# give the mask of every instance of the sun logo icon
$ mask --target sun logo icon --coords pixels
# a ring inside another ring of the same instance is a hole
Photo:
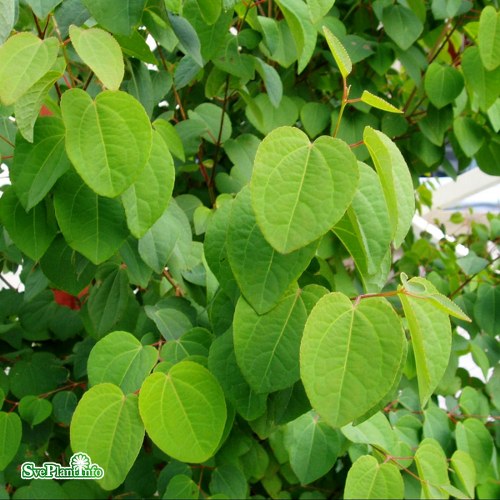
[[[79,452],[81,453],[76,453],[71,457],[70,461],[70,465],[74,470],[76,469],[78,475],[81,476],[83,475],[83,470],[88,469],[90,466],[91,461],[89,456],[85,453]]]

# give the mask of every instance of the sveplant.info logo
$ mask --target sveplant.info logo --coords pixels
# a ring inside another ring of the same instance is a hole
[[[72,455],[69,462],[69,466],[65,467],[55,462],[44,462],[40,467],[36,466],[34,462],[24,462],[21,467],[21,478],[26,480],[35,479],[101,479],[104,475],[104,469],[98,465],[93,463],[88,455],[82,452],[79,452]]]

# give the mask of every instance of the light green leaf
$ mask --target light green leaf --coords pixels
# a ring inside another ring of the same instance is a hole
[[[449,486],[448,469],[447,459],[443,450],[437,441],[431,438],[426,438],[420,444],[416,452],[414,457],[422,487],[422,498],[430,498],[445,499],[449,498],[448,494],[443,494],[442,486]]]
[[[458,422],[456,426],[456,439],[457,449],[462,451],[468,453],[474,462],[477,475],[477,483],[480,484],[488,481],[489,479],[497,477],[495,460],[496,452],[491,434],[486,427],[480,420],[473,418],[468,418],[462,422]]]
[[[287,388],[299,379],[299,353],[300,341],[307,317],[306,309],[301,297],[301,290],[292,287],[289,291],[274,309],[263,315],[259,316],[241,296],[237,303],[233,321],[235,354],[240,369],[251,387],[258,393],[267,393]]]
[[[323,31],[329,47],[331,52],[344,79],[351,73],[352,69],[352,63],[350,58],[347,52],[342,44],[334,34],[325,26],[323,26]]]
[[[492,5],[488,5],[482,10],[479,22],[478,43],[479,51],[484,67],[490,71],[496,69],[500,64],[500,13]]]
[[[15,413],[0,412],[0,472],[5,469],[15,456],[21,442],[22,430],[22,425],[19,416]]]
[[[132,393],[138,390],[146,377],[151,371],[157,360],[158,356],[157,350],[151,346],[143,346],[138,339],[128,332],[116,331],[107,335],[95,344],[90,353],[87,366],[89,382],[92,386],[107,382],[112,383],[119,386],[125,394]]]
[[[464,80],[462,75],[458,70],[451,66],[445,65],[434,61],[427,69],[425,74],[424,85],[425,91],[430,101],[436,108],[440,109],[454,101],[462,91],[464,86]]]
[[[435,286],[429,281],[424,278],[415,277],[406,282],[406,276],[403,272],[401,276],[404,289],[408,291],[410,296],[416,297],[429,300],[434,306],[450,315],[462,320],[471,322],[471,320],[462,310],[460,307],[443,294],[439,293]]]
[[[252,203],[258,225],[267,241],[277,250],[282,253],[287,253],[307,245],[322,236],[340,219],[351,202],[357,185],[359,176],[356,158],[346,143],[340,140],[325,136],[320,137],[312,145],[305,133],[293,127],[281,127],[270,133],[260,144],[255,159],[251,183]]]
[[[340,427],[361,416],[381,400],[393,385],[394,380],[398,375],[405,339],[400,320],[392,307],[384,298],[370,298],[355,305],[344,295],[338,292],[328,294],[319,300],[308,318],[301,343],[300,358],[301,378],[313,408],[333,427]]]
[[[391,232],[389,216],[383,193],[381,182],[374,170],[363,163],[359,162],[360,181],[351,205],[344,216],[332,229],[342,242],[354,259],[358,270],[368,292],[378,292],[381,287],[371,288],[370,283],[380,281],[382,287],[387,277],[386,269],[382,264],[386,257],[391,242]],[[380,280],[374,279],[374,275],[380,276]]]
[[[467,275],[473,275],[478,273],[484,269],[490,264],[488,260],[478,256],[473,250],[469,250],[469,253],[465,257],[461,257],[457,259],[457,263],[461,270]]]
[[[41,78],[21,97],[15,102],[15,114],[16,122],[19,131],[28,142],[33,142],[33,129],[43,103],[49,91],[57,80],[61,77],[65,69],[65,62],[63,58],[58,58],[53,68]],[[16,148],[16,154],[18,153]]]
[[[11,180],[15,191],[24,208],[29,211],[44,198],[59,178],[72,166],[67,156],[64,148],[65,128],[60,118],[52,117],[43,117],[37,121],[34,131],[34,140],[32,144],[19,135],[16,139],[16,147],[14,159],[10,171]]]
[[[222,109],[222,108],[212,103],[202,103],[193,110],[188,110],[188,115],[190,119],[201,124],[200,130],[202,138],[213,144],[217,144],[219,141],[219,133],[220,135],[220,144],[222,144],[231,137],[232,131],[231,121],[229,117]],[[220,126],[223,122],[222,131],[220,131]],[[224,112],[224,119],[222,119],[222,113]]]
[[[83,0],[83,2],[91,14],[102,27],[114,33],[125,35],[131,35],[133,30],[139,24],[147,0],[106,0],[106,3],[99,0]]]
[[[199,9],[202,17],[209,26],[215,23],[219,17],[222,9],[221,0],[196,0]]]
[[[114,197],[122,193],[136,180],[146,164],[150,154],[152,138],[152,131],[148,116],[140,103],[127,93],[119,91],[106,91],[99,93],[94,102],[88,94],[80,89],[71,89],[63,94],[61,101],[62,116],[66,127],[66,149],[69,157],[78,173],[89,187],[98,194],[109,197]]]
[[[26,2],[31,8],[35,14],[37,18],[41,19],[45,19],[49,13],[53,11],[54,8],[62,2],[62,0],[26,0]]]
[[[317,36],[317,32],[310,20],[308,10],[303,1],[299,0],[275,0],[280,8],[290,29],[292,35],[296,46],[298,57],[298,73],[302,72],[309,62],[313,54],[316,44]]]
[[[69,30],[71,41],[78,55],[83,61],[90,68],[106,87],[112,90],[118,90],[123,79],[124,73],[124,67],[122,51],[118,43],[111,34],[98,28],[83,29],[73,25],[70,25]]]
[[[137,180],[122,195],[122,200],[127,218],[127,224],[132,234],[137,238],[141,238],[161,216],[165,211],[171,198],[175,177],[175,171],[172,157],[164,140],[159,132],[153,130],[153,140],[149,159],[144,169]]]
[[[52,404],[46,399],[39,398],[31,395],[27,395],[22,398],[19,403],[18,409],[20,417],[32,427],[42,422],[48,418],[52,412]]]
[[[96,482],[105,490],[113,490],[123,483],[138,455],[144,439],[144,426],[141,420],[138,409],[138,399],[136,395],[132,394],[125,396],[120,388],[110,383],[105,383],[94,386],[85,393],[78,404],[71,421],[70,434],[71,446],[74,452],[84,452],[89,455],[93,463],[99,464],[104,470],[104,477]]]
[[[433,301],[406,294],[399,294],[410,331],[415,358],[421,407],[423,408],[441,380],[447,368],[451,351],[451,329],[448,314],[441,309],[437,308]]]
[[[219,444],[226,420],[226,408],[223,391],[214,376],[204,367],[191,361],[182,361],[171,368],[168,374],[156,372],[150,375],[144,382],[140,391],[139,400],[140,412],[150,438],[160,449],[179,461],[202,463],[213,455]]]
[[[37,260],[41,258],[48,248],[56,235],[57,229],[53,221],[48,215],[45,204],[41,204],[36,206],[27,213],[16,195],[12,187],[6,187],[0,199],[0,220],[7,230],[10,236],[17,246],[22,251],[32,259]]]
[[[124,210],[119,201],[100,197],[88,188],[75,173],[69,172],[60,179],[55,189],[54,204],[57,219],[59,226],[68,245],[82,254],[95,264],[99,264],[113,256],[128,236],[128,232],[125,222]]]
[[[470,46],[464,52],[462,56],[462,69],[466,82],[467,88],[472,90],[477,95],[479,106],[482,111],[487,111],[495,102],[500,93],[500,69],[499,67],[489,72],[483,65],[479,50],[476,46]]]
[[[252,390],[243,376],[236,360],[234,349],[232,331],[227,331],[222,335],[217,337],[210,347],[208,366],[210,370],[217,378],[227,398],[234,406],[237,412],[246,420],[253,420],[263,415],[266,410],[266,403],[267,395],[259,394]]]
[[[166,143],[171,154],[183,162],[185,161],[184,147],[178,133],[173,125],[165,120],[159,118],[153,122],[153,126],[156,131],[160,133],[165,143]]]
[[[196,317],[196,310],[191,306],[187,300],[179,297],[167,297],[153,306],[145,306],[145,311],[149,318],[154,321],[158,329],[165,339],[169,341],[178,339],[185,333],[190,330],[194,325]]]
[[[311,411],[288,423],[285,428],[284,445],[289,454],[292,469],[302,484],[311,483],[328,473],[335,463],[340,452],[340,441],[339,432],[320,420],[319,416],[315,412]]]
[[[380,179],[388,209],[392,230],[392,235],[396,249],[400,246],[410,228],[415,209],[415,203],[413,185],[408,167],[401,153],[395,144],[383,133],[367,126],[364,130],[363,138],[371,156]]]
[[[49,71],[55,62],[59,48],[59,41],[53,37],[42,40],[31,33],[23,32],[10,37],[0,48],[0,101],[5,105],[13,104],[34,84]]]
[[[334,4],[336,0],[307,0],[307,3],[310,14],[311,19],[314,24],[322,20],[323,17],[330,11]]]
[[[476,478],[476,466],[469,453],[462,450],[456,450],[451,457],[451,466],[456,476],[456,483],[468,494],[470,498],[474,498],[475,487],[477,483]]]
[[[0,45],[3,44],[10,34],[14,26],[16,19],[16,0],[0,0]]]
[[[347,475],[344,494],[344,499],[355,499],[359,498],[374,499],[398,499],[404,497],[404,483],[401,474],[396,466],[391,463],[384,463],[380,464],[373,456],[365,455],[358,458],[351,467]]]
[[[316,251],[317,241],[305,247],[285,255],[279,253],[266,241],[257,225],[251,206],[250,189],[245,187],[238,195],[232,205],[227,238],[227,253],[230,265],[242,294],[258,314],[264,314],[275,306],[291,284],[296,281],[309,264]]]
[[[385,100],[373,94],[366,90],[364,90],[361,97],[361,101],[371,106],[381,110],[393,113],[403,113],[403,111],[397,108]]]
[[[423,30],[423,24],[415,13],[410,9],[398,4],[394,4],[387,7],[383,10],[382,21],[385,30],[388,36],[403,50],[408,50],[419,37]]]

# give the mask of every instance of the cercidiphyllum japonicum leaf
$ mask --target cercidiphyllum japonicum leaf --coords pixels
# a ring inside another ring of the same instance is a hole
[[[264,314],[274,307],[292,283],[296,281],[309,264],[316,251],[317,242],[312,243],[305,247],[288,254],[282,254],[276,251],[265,239],[257,225],[251,204],[251,196],[249,187],[245,187],[237,196],[232,205],[227,238],[227,253],[230,265],[242,294],[258,314]]]
[[[245,378],[253,389],[258,393],[268,393],[289,387],[300,378],[299,367],[299,355],[300,341],[307,317],[307,312],[301,297],[301,290],[292,286],[275,308],[263,315],[258,315],[242,296],[238,299],[234,315],[233,326],[234,347],[237,362]]]
[[[133,29],[140,21],[147,0],[107,0],[105,3],[100,0],[83,0],[83,2],[91,14],[100,25],[113,33],[125,35],[131,35]]]
[[[404,51],[410,48],[418,39],[424,28],[423,24],[415,13],[411,9],[399,4],[391,4],[383,9],[382,20],[385,30],[388,36]]]
[[[59,57],[56,61],[55,65],[42,77],[34,84],[16,101],[14,109],[16,122],[18,130],[27,141],[33,142],[34,129],[35,123],[39,115],[42,105],[50,90],[58,79],[64,74],[66,64],[63,57]],[[16,156],[19,150],[16,147]],[[19,143],[16,140],[16,145]]]
[[[403,113],[403,111],[397,108],[382,98],[373,94],[368,91],[364,90],[361,97],[361,101],[371,106],[384,111],[394,113]]]
[[[82,180],[73,170],[63,176],[56,185],[54,197],[54,204],[57,221],[64,237],[69,246],[83,255],[95,264],[100,264],[115,254],[127,237],[128,231],[125,221],[125,214],[121,203],[117,200],[100,197],[84,184]]]
[[[158,358],[158,352],[153,346],[143,346],[139,340],[130,333],[121,331],[115,331],[107,335],[96,343],[89,355],[87,367],[89,382],[92,386],[102,383],[108,382],[119,386],[125,394],[132,393],[139,390],[146,376],[150,373]]]
[[[275,0],[284,16],[296,46],[298,58],[298,73],[302,72],[309,62],[313,54],[316,45],[317,35],[317,31],[310,19],[307,7],[301,0]]]
[[[10,37],[0,48],[0,101],[5,105],[13,104],[34,84],[50,70],[56,60],[59,49],[59,43],[57,38],[52,37],[42,40],[32,33],[24,32]]]
[[[296,128],[285,126],[273,130],[260,144],[256,154],[251,182],[252,203],[258,225],[267,241],[277,250],[282,253],[288,253],[303,247],[316,240],[328,231],[342,216],[351,202],[358,184],[359,174],[356,158],[347,144],[339,139],[323,136],[311,143],[305,133]]]
[[[221,287],[231,299],[235,299],[239,294],[239,290],[232,270],[230,266],[227,251],[227,241],[229,224],[231,212],[231,206],[234,201],[231,200],[217,207],[207,226],[204,243],[204,253],[208,266],[219,282]]]
[[[310,314],[305,327],[300,350],[300,371],[303,384],[313,407],[330,426],[340,427],[354,420],[364,414],[385,396],[398,375],[405,339],[400,319],[390,304],[384,298],[372,298],[362,300],[355,306],[349,298],[341,293],[335,292],[321,298]]]
[[[370,455],[363,455],[354,462],[348,473],[344,493],[344,499],[356,499],[360,498],[373,499],[399,499],[404,497],[404,483],[400,472],[394,464],[390,463],[379,463],[376,458]]]
[[[78,404],[72,418],[70,429],[70,435],[71,447],[74,452],[86,452],[94,463],[98,464],[103,468],[105,473],[103,478],[98,480],[98,484],[105,490],[112,490],[122,484],[135,461],[142,446],[144,435],[144,425],[139,414],[137,395],[133,394],[124,395],[121,389],[112,383],[103,383],[95,386],[86,391]]]
[[[227,330],[224,334],[217,337],[211,345],[208,360],[208,366],[211,372],[215,375],[222,387],[227,398],[235,408],[238,413],[246,420],[253,420],[265,414],[267,394],[258,394],[252,390],[243,376],[236,360],[233,341],[233,334],[231,330]]]
[[[12,413],[0,412],[0,443],[3,443],[0,447],[0,471],[3,471],[15,456],[21,442],[22,430],[22,423],[17,413]]]
[[[28,212],[44,198],[56,182],[71,166],[64,147],[65,129],[61,119],[57,117],[41,117],[37,122],[34,129],[33,143],[28,142],[19,134],[16,139],[16,146],[14,158],[10,171],[11,181],[19,200]]]
[[[450,315],[462,320],[465,321],[471,322],[471,320],[462,310],[459,306],[443,294],[439,293],[436,287],[431,282],[424,278],[418,277],[414,277],[409,280],[408,281],[405,273],[401,273],[402,288],[408,292],[411,296],[426,299],[432,302],[434,306]]]
[[[483,64],[486,69],[491,71],[497,68],[500,64],[500,13],[492,5],[488,5],[482,10],[479,22],[478,41],[479,53]]]
[[[137,238],[141,238],[161,216],[167,207],[172,194],[175,177],[175,171],[172,157],[164,140],[159,132],[153,130],[152,146],[149,159],[144,169],[137,180],[122,194],[122,200],[127,218],[127,224],[132,234]]]
[[[35,261],[41,258],[55,237],[57,232],[57,228],[44,203],[39,204],[33,208],[28,212],[25,211],[12,186],[5,188],[0,199],[0,220],[7,230],[9,235],[21,251]]]
[[[352,69],[352,63],[350,58],[345,48],[339,40],[331,32],[327,27],[323,26],[323,31],[329,47],[331,52],[344,79],[351,73]]]
[[[139,396],[139,410],[149,437],[162,451],[179,461],[199,463],[204,462],[214,454],[222,437],[227,415],[226,405],[223,392],[215,377],[203,366],[191,361],[182,361],[173,366],[168,373],[155,372],[147,377],[141,388]]]
[[[378,292],[384,286],[389,270],[382,264],[390,253],[391,229],[389,215],[380,179],[374,170],[364,163],[359,162],[360,181],[351,204],[342,219],[334,226],[333,231],[337,235],[354,259],[358,271],[362,279],[367,292]]]
[[[415,454],[415,461],[422,488],[422,493],[421,498],[436,499],[446,499],[450,496],[440,487],[445,487],[450,484],[448,474],[448,464],[446,456],[443,450],[437,441],[432,438],[426,438],[420,444]]]
[[[363,139],[373,161],[381,182],[388,210],[392,231],[392,237],[396,248],[400,246],[410,228],[415,209],[415,202],[413,184],[408,167],[400,151],[394,143],[383,133],[368,126],[364,130]]]
[[[71,24],[69,28],[69,32],[72,44],[79,56],[83,61],[95,74],[98,79],[102,82],[104,86],[111,90],[118,90],[123,79],[124,71],[123,55],[120,46],[110,33],[98,28],[83,29]]]
[[[89,94],[80,89],[72,89],[65,92],[61,100],[62,117],[66,127],[66,148],[68,155],[76,170],[88,186],[100,196],[114,197],[126,190],[140,175],[150,155],[152,139],[152,129],[147,115],[141,104],[129,94],[119,91],[103,91],[93,101]]]
[[[285,428],[284,445],[289,454],[291,468],[300,480],[301,484],[308,484],[325,475],[334,465],[339,455],[341,442],[338,430],[332,428],[320,419],[313,410],[288,423]]]
[[[469,453],[461,450],[456,450],[451,457],[450,464],[455,475],[450,474],[450,477],[454,477],[454,483],[459,485],[460,489],[464,491],[470,498],[474,498],[474,491],[477,483],[476,466]]]
[[[399,295],[409,327],[415,359],[421,407],[423,408],[441,380],[447,368],[451,351],[451,328],[448,314],[431,299],[417,297],[402,292]]]
[[[0,44],[3,44],[10,34],[14,25],[16,21],[17,15],[17,4],[12,0],[0,0]]]

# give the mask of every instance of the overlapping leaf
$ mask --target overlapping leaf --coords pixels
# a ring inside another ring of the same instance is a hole
[[[340,140],[325,136],[321,137],[311,144],[307,136],[300,130],[290,127],[281,127],[273,131],[261,142],[256,155],[251,183],[252,203],[258,225],[267,241],[277,250],[282,253],[287,253],[307,245],[326,233],[342,216],[353,198],[359,175],[356,159],[347,144]]]
[[[310,314],[306,324],[300,350],[300,363],[301,377],[307,393],[313,407],[327,423],[335,427],[340,427],[361,416],[385,396],[398,375],[405,340],[400,320],[392,307],[385,299],[377,298],[362,301],[354,306],[346,295],[336,292],[327,295],[320,299]]]

